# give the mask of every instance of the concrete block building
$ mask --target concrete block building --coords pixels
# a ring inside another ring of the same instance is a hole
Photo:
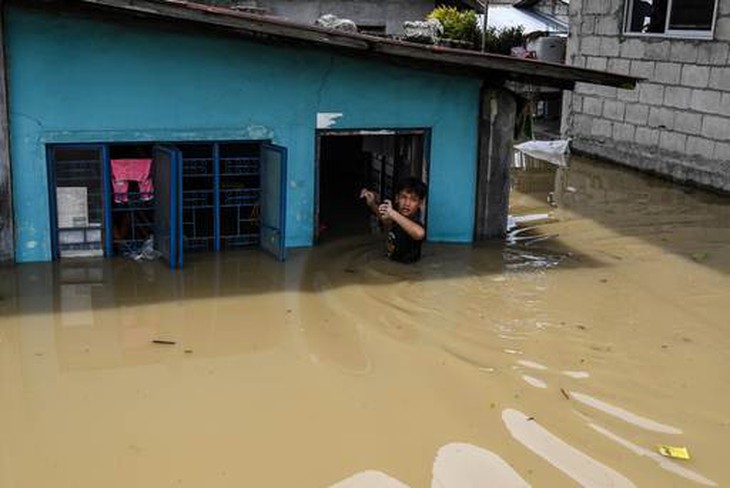
[[[532,8],[537,12],[550,17],[558,19],[559,21],[567,23],[569,19],[569,0],[519,0],[510,2],[517,8]]]
[[[563,132],[573,139],[573,147],[581,151],[676,179],[730,192],[730,0],[570,0],[571,33],[568,44],[567,63],[576,66],[627,74],[646,79],[636,90],[578,84],[573,94],[565,97]]]

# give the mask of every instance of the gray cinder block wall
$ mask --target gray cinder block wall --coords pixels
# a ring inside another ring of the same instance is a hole
[[[627,0],[571,0],[570,5],[570,37],[568,43],[567,64],[633,75],[646,78],[634,91],[578,83],[573,94],[567,93],[564,99],[563,134],[573,139],[573,146],[577,150],[683,181],[730,191],[730,0],[718,0],[713,39],[706,40],[660,37],[648,38],[623,34],[623,21]]]
[[[569,22],[569,4],[562,0],[543,0],[534,5],[534,9],[539,12],[556,18],[563,22]]]

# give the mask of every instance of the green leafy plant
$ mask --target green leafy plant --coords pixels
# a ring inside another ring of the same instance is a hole
[[[524,27],[520,26],[511,27],[498,30],[494,28],[488,28],[486,35],[486,51],[497,54],[510,55],[511,49],[525,44]]]
[[[482,42],[482,34],[476,12],[472,10],[460,10],[455,7],[445,6],[439,6],[429,14],[427,18],[438,20],[443,28],[443,39],[462,43],[468,48],[480,50]],[[498,30],[494,28],[489,28],[486,33],[485,51],[493,53],[509,55],[513,47],[525,45],[524,26],[516,26]]]
[[[428,15],[428,18],[438,20],[444,29],[443,38],[465,42],[472,46],[478,46],[480,39],[480,33],[477,24],[477,17],[475,12],[471,10],[461,11],[455,7],[439,6]]]

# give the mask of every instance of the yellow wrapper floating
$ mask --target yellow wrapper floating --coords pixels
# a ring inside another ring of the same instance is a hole
[[[657,449],[660,454],[667,457],[679,459],[690,460],[690,455],[688,449],[685,447],[679,447],[664,445],[658,445]]]

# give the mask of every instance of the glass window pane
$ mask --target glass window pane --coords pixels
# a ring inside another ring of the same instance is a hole
[[[665,30],[666,21],[668,5],[669,0],[653,0],[649,23],[646,32],[655,33],[663,33]]]
[[[626,30],[629,32],[644,32],[644,26],[648,24],[649,17],[651,12],[651,3],[649,2],[638,0],[633,0],[630,5],[628,20]]]
[[[665,29],[668,0],[632,0],[630,8],[627,28],[627,32],[656,33],[663,33]]]
[[[715,5],[715,0],[673,0],[669,26],[670,30],[700,30],[711,31]]]
[[[94,148],[70,148],[56,147],[53,152],[55,163],[54,171],[56,187],[61,190],[56,193],[63,193],[66,198],[65,202],[68,206],[57,204],[59,227],[84,227],[90,224],[100,225],[103,220],[102,186],[101,179],[101,150]],[[74,213],[70,210],[74,204],[80,208]]]

